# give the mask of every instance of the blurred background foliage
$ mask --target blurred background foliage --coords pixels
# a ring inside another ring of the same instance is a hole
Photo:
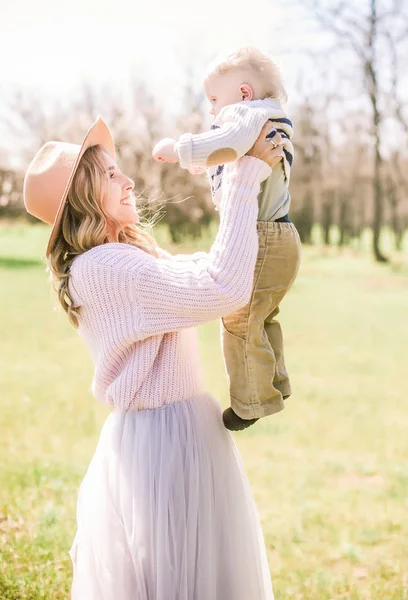
[[[395,251],[401,251],[408,224],[408,121],[405,61],[408,45],[408,6],[403,0],[369,0],[357,3],[347,0],[334,3],[321,0],[304,0],[302,7],[322,37],[328,37],[326,52],[296,48],[309,60],[309,69],[298,69],[296,88],[291,95],[290,116],[294,123],[296,156],[291,183],[292,204],[291,215],[304,243],[313,243],[312,226],[319,224],[323,232],[323,243],[340,245],[358,244],[365,228],[372,230],[372,248],[375,259],[381,262],[388,259],[380,245],[380,232],[385,225],[392,231]],[[7,147],[0,150],[0,220],[28,219],[23,207],[22,184],[25,167],[42,144],[52,139],[79,142],[97,114],[102,114],[112,129],[117,146],[117,158],[125,173],[134,178],[144,214],[148,217],[160,215],[174,243],[186,238],[195,239],[207,233],[208,228],[217,217],[211,202],[206,175],[194,177],[176,166],[153,163],[150,151],[157,140],[165,136],[177,137],[187,131],[197,133],[209,127],[207,100],[187,67],[179,115],[170,114],[166,103],[168,94],[159,97],[152,94],[146,81],[133,81],[124,97],[112,88],[98,89],[88,82],[74,98],[63,103],[42,103],[41,96],[23,87],[3,91],[0,97],[0,117],[15,142],[12,162]],[[334,229],[340,234],[332,239]],[[289,0],[288,7],[297,3]]]

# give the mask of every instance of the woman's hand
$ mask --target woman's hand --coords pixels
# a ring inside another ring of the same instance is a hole
[[[273,138],[268,140],[266,138],[271,129],[271,124],[268,120],[263,127],[255,143],[247,153],[247,155],[263,160],[272,168],[278,164],[283,159],[283,148],[282,143],[283,143],[281,135],[277,132]]]

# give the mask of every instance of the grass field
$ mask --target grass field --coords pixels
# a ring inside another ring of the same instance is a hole
[[[349,250],[306,248],[299,278],[284,304],[281,319],[286,336],[286,356],[295,392],[283,412],[258,423],[247,431],[235,435],[260,510],[277,600],[408,600],[408,365],[408,276],[405,257],[395,257],[391,266],[374,266],[369,255]],[[0,333],[1,355],[0,380],[0,466],[0,600],[68,599],[72,567],[67,553],[75,531],[75,509],[77,489],[91,457],[108,410],[93,398],[90,391],[93,368],[86,348],[61,311],[52,309],[56,302],[39,258],[49,230],[44,227],[0,229]],[[198,329],[208,388],[224,406],[227,402],[226,384],[218,338],[218,322],[212,322]]]

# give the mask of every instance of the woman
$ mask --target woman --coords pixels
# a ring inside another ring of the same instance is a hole
[[[220,405],[204,390],[194,326],[232,312],[248,302],[257,253],[257,197],[261,182],[281,159],[281,147],[274,148],[266,140],[267,124],[248,155],[228,167],[218,234],[210,252],[176,257],[162,251],[139,227],[132,182],[115,164],[113,139],[106,124],[99,118],[91,127],[81,146],[58,142],[47,143],[36,155],[27,171],[23,192],[28,212],[53,225],[46,254],[61,305],[88,346],[96,366],[92,389],[96,397],[113,408],[102,430],[98,446],[80,488],[77,512],[77,533],[70,553],[74,569],[72,596],[73,600],[271,600],[273,595],[261,527],[251,491],[231,435],[222,425]]]

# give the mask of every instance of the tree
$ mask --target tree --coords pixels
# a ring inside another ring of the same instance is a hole
[[[11,94],[4,102],[8,107],[8,112],[13,118],[3,119],[9,130],[17,140],[24,140],[19,149],[21,164],[20,171],[0,166],[0,217],[26,215],[22,199],[22,182],[25,168],[41,145],[50,140],[60,140],[78,143],[97,114],[103,114],[115,138],[116,156],[121,168],[134,180],[139,210],[150,222],[161,220],[168,226],[173,241],[179,243],[184,236],[198,237],[216,216],[210,197],[209,185],[205,176],[193,177],[189,172],[174,165],[165,165],[154,162],[150,153],[154,145],[164,134],[176,137],[187,131],[197,131],[203,122],[202,98],[195,95],[191,86],[186,87],[185,97],[186,117],[170,119],[156,99],[148,92],[147,87],[135,81],[125,100],[122,95],[115,94],[109,89],[98,90],[85,84],[79,94],[64,107],[56,104],[44,107],[36,95],[26,90],[19,90]]]
[[[380,76],[380,70],[384,68],[384,61],[386,41],[392,40],[394,51],[397,46],[405,42],[408,29],[408,16],[403,14],[403,2],[396,0],[392,3],[383,2],[380,10],[378,0],[366,0],[365,10],[358,9],[352,0],[342,0],[329,4],[321,0],[305,0],[302,4],[312,10],[318,22],[335,36],[339,50],[347,49],[352,55],[359,66],[364,93],[371,109],[371,134],[374,142],[373,153],[373,202],[374,206],[372,223],[373,235],[373,250],[376,261],[384,262],[388,260],[380,250],[380,234],[384,216],[384,193],[382,181],[384,160],[381,139],[381,133],[385,115],[385,108],[382,103],[385,95],[384,77]],[[390,58],[388,53],[388,63]]]

